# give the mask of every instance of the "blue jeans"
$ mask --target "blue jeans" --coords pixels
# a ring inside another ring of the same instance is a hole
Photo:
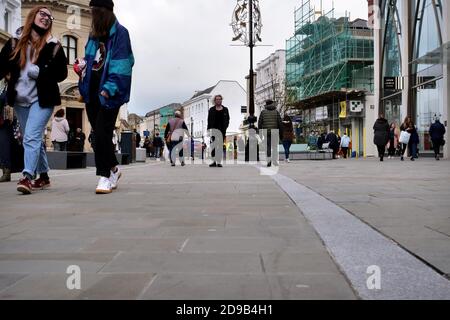
[[[30,107],[15,107],[15,109],[20,126],[23,137],[24,154],[24,169],[23,174],[33,177],[37,174],[48,173],[49,168],[46,151],[43,142],[43,136],[45,128],[53,112],[53,108],[41,108],[38,102],[34,102]]]
[[[160,154],[161,148],[159,147],[155,147],[155,158],[160,158]]]
[[[285,152],[285,158],[286,160],[290,158],[290,150],[292,143],[291,141],[285,140],[284,139],[283,144]]]
[[[417,157],[418,149],[418,145],[414,143],[411,143],[410,146],[411,158],[415,158]]]

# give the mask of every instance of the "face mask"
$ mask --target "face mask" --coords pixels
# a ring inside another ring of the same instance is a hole
[[[40,27],[34,23],[32,24],[32,28],[38,35],[42,36],[46,34],[48,30]]]

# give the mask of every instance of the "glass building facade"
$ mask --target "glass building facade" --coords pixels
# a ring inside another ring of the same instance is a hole
[[[420,137],[420,151],[426,153],[432,150],[428,129],[437,118],[446,125],[448,120],[448,91],[449,85],[448,68],[449,46],[449,33],[448,20],[450,7],[449,1],[435,0],[378,0],[380,21],[379,38],[376,54],[379,58],[379,78],[377,82],[379,90],[379,110],[384,113],[389,121],[400,124],[407,115],[412,117],[418,129]]]

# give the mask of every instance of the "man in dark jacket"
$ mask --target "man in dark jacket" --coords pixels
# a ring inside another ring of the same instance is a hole
[[[164,147],[164,143],[159,133],[156,133],[156,135],[153,141],[153,145],[155,152],[155,158],[158,159],[160,158],[162,149]]]
[[[377,119],[375,123],[373,128],[374,130],[374,144],[377,146],[380,160],[382,162],[384,161],[384,157],[386,149],[386,146],[389,140],[390,132],[390,127],[388,121],[385,119],[383,114],[380,114],[379,119]]]
[[[440,159],[440,149],[445,143],[444,136],[446,132],[445,126],[441,123],[439,119],[436,119],[435,123],[431,125],[429,132],[432,142],[436,160],[439,161]]]
[[[283,124],[282,119],[280,114],[276,108],[276,104],[271,100],[267,100],[266,103],[265,110],[263,110],[260,116],[258,124],[259,129],[267,130],[267,135],[266,139],[267,143],[267,156],[268,162],[267,166],[270,167],[272,166],[272,160],[274,165],[278,165],[277,161],[273,159],[272,154],[272,130],[277,130],[281,141],[282,140],[283,134]],[[278,157],[278,147],[275,151],[277,152],[277,156],[274,158],[277,159]]]
[[[333,159],[336,159],[339,150],[340,144],[338,136],[336,135],[334,131],[330,131],[330,132],[326,137],[325,141],[328,143],[329,143],[329,148],[333,150]]]
[[[208,121],[207,130],[217,130],[221,133],[223,140],[223,145],[225,145],[226,139],[226,133],[229,126],[230,119],[229,110],[222,105],[223,99],[222,95],[218,95],[214,97],[214,107],[210,108],[208,116]],[[213,163],[209,167],[222,167],[221,163],[223,159],[223,150],[216,155],[216,151],[214,147],[211,155],[213,159]],[[211,134],[211,143],[215,142],[215,137]]]

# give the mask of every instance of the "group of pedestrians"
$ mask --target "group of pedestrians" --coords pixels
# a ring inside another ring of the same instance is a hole
[[[24,26],[3,47],[0,54],[0,80],[7,78],[7,104],[13,107],[19,123],[23,137],[24,155],[24,166],[23,175],[17,186],[17,190],[24,194],[30,194],[35,190],[47,188],[50,184],[48,160],[42,137],[46,126],[53,113],[55,107],[61,105],[61,98],[58,84],[68,77],[67,58],[60,42],[51,35],[54,19],[49,8],[45,6],[35,6],[27,15]],[[112,0],[91,0],[89,4],[92,9],[91,31],[87,45],[84,59],[78,59],[73,67],[80,77],[79,89],[86,107],[88,118],[95,135],[95,157],[97,173],[100,179],[95,190],[97,194],[111,193],[116,187],[121,175],[115,154],[112,139],[120,106],[129,101],[134,60],[128,31],[118,21],[114,13],[114,4]],[[64,142],[56,132],[52,139],[56,148],[64,149]],[[66,123],[61,120],[59,124],[61,136],[68,134]]]
[[[324,145],[328,149],[332,151],[332,156],[334,160],[341,156],[345,159],[347,159],[352,148],[352,142],[350,137],[346,132],[342,137],[333,130],[331,130],[327,133],[319,134],[313,131],[308,138],[308,147],[312,150],[316,150],[320,151],[324,150]]]
[[[410,160],[415,161],[418,157],[418,147],[420,143],[420,137],[417,129],[410,116],[406,117],[400,127],[398,128],[395,122],[389,125],[389,124],[382,113],[374,124],[374,143],[378,149],[378,155],[381,162],[383,162],[386,154],[386,149],[388,149],[388,158],[392,159],[397,153],[400,157],[400,161],[404,161],[407,149],[409,150]],[[440,161],[440,152],[441,148],[445,143],[444,136],[446,132],[445,126],[437,118],[430,128],[429,132],[436,160]]]

